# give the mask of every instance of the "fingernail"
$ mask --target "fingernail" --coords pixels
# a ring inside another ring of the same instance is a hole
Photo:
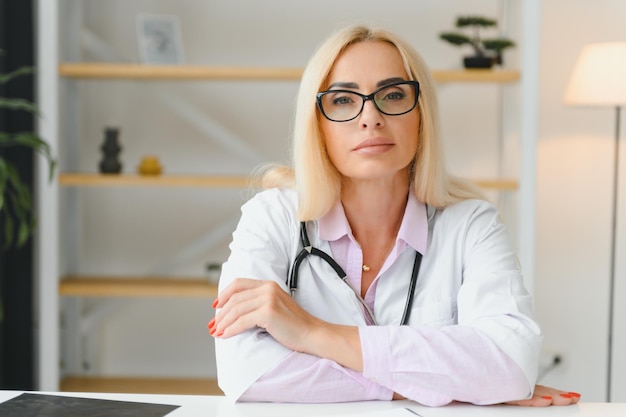
[[[217,329],[216,327],[212,327],[209,332],[209,333],[212,337],[215,333]]]
[[[208,328],[211,329],[215,324],[215,318],[213,318],[208,324]]]
[[[221,337],[224,333],[224,330],[220,330],[215,336],[217,337]]]
[[[549,396],[545,395],[547,396],[543,396],[540,398],[547,400],[552,400],[552,398],[553,397]]]
[[[573,396],[573,397],[580,398],[581,396],[582,395],[576,392],[569,392],[567,393]]]
[[[219,299],[216,298],[212,304],[212,308],[216,308],[219,302]]]
[[[570,399],[574,396],[572,394],[566,393],[561,393],[560,396],[564,398]]]

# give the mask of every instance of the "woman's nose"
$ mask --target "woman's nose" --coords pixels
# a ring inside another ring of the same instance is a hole
[[[359,120],[362,127],[366,128],[372,126],[382,126],[384,122],[384,119],[382,114],[377,108],[372,100],[367,100],[364,104],[364,106]]]

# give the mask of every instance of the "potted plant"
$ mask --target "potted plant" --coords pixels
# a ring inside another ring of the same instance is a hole
[[[440,38],[456,46],[469,45],[473,48],[474,54],[464,58],[464,68],[490,68],[495,64],[502,64],[502,50],[515,46],[515,43],[509,39],[500,37],[491,39],[482,39],[480,35],[481,28],[495,27],[497,24],[496,20],[478,16],[457,17],[456,27],[460,29],[467,28],[471,28],[472,32],[470,36],[457,32],[445,32],[440,34]]]
[[[0,237],[1,245],[0,250],[6,250],[14,244],[18,247],[23,245],[32,234],[35,228],[35,214],[33,208],[31,190],[20,178],[17,168],[2,155],[1,151],[6,148],[16,146],[23,146],[28,147],[45,156],[48,163],[49,173],[49,178],[52,179],[55,167],[55,163],[49,144],[43,140],[34,132],[9,133],[0,130],[0,220],[4,220],[4,235]],[[38,110],[35,104],[26,100],[18,98],[9,98],[0,96],[0,109],[6,109],[10,111],[26,111],[38,115]],[[0,74],[0,86],[5,84],[17,77],[34,73],[33,67],[23,67],[7,74]]]
[[[52,179],[56,163],[52,155],[49,144],[40,138],[36,133],[30,132],[9,133],[3,131],[0,125],[0,219],[4,225],[4,232],[0,239],[0,251],[9,249],[12,245],[19,247],[23,245],[32,234],[36,224],[32,201],[31,191],[20,177],[17,169],[1,152],[8,147],[23,146],[31,148],[37,152],[43,154],[47,159],[49,171],[49,178]],[[9,98],[0,96],[0,109],[5,109],[11,111],[26,111],[38,115],[38,110],[35,104],[26,100],[18,98]],[[4,85],[16,77],[34,73],[33,67],[23,67],[7,74],[0,74],[0,86]],[[3,322],[3,308],[0,297],[0,322]]]

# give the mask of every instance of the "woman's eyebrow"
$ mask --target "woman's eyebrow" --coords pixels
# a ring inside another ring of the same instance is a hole
[[[329,85],[328,89],[337,88],[343,88],[358,89],[358,84],[353,82],[336,82]]]
[[[393,77],[378,82],[377,85],[377,87],[382,87],[386,85],[393,84],[391,83],[406,81],[404,78],[400,77]]]
[[[336,82],[331,84],[328,88],[329,90],[335,88],[341,88],[358,89],[359,85],[354,82],[343,82],[339,81],[341,82]],[[403,77],[392,77],[391,78],[385,79],[376,83],[377,87],[381,87],[397,82],[406,81]]]

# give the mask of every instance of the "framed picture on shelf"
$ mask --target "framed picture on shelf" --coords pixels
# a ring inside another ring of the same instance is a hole
[[[169,15],[139,14],[136,19],[137,23],[137,29],[140,63],[147,64],[175,65],[184,63],[184,55],[179,20],[177,16]]]

